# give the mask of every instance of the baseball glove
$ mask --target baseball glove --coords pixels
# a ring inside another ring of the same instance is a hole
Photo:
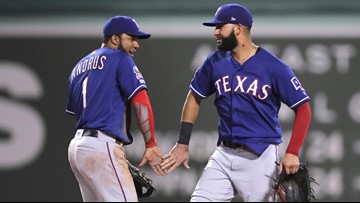
[[[135,186],[137,192],[137,196],[140,198],[146,197],[150,197],[151,195],[155,190],[155,189],[152,185],[152,180],[146,177],[146,174],[143,172],[138,168],[134,166],[128,161],[127,160],[128,164],[129,170],[133,178]]]
[[[279,195],[280,199],[284,202],[310,202],[311,199],[316,199],[315,197],[313,188],[311,188],[311,183],[313,182],[317,184],[315,181],[315,179],[309,176],[309,171],[307,165],[308,164],[300,163],[298,172],[294,174],[287,175],[284,167],[282,172],[274,178],[275,182],[274,188],[276,193]]]

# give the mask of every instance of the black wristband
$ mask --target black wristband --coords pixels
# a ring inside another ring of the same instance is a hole
[[[186,122],[181,122],[180,133],[179,139],[178,139],[177,143],[182,144],[189,145],[189,143],[192,131],[193,125],[192,123]]]

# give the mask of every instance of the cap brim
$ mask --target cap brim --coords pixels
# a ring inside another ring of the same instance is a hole
[[[205,26],[213,26],[211,27],[221,24],[226,24],[226,23],[218,21],[214,19],[201,23]]]
[[[147,39],[151,37],[151,34],[144,34],[142,35],[138,35],[138,38],[141,39]]]
[[[127,34],[138,37],[140,39],[146,39],[151,37],[151,35],[152,34],[148,33],[142,31],[138,31],[134,33],[127,33]]]

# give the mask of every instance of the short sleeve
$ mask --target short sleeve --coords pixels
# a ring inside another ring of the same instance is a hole
[[[134,95],[139,91],[142,89],[147,89],[146,83],[141,73],[133,60],[130,56],[126,56],[122,62],[121,60],[117,68],[116,75],[117,73],[117,82],[122,93],[127,99],[127,100],[131,100]]]
[[[284,103],[288,106],[293,109],[305,102],[310,100],[310,98],[301,84],[299,80],[294,73],[290,67],[287,66],[282,69],[276,74],[275,75],[275,88],[283,103]]]
[[[194,93],[203,98],[206,98],[213,94],[215,91],[212,81],[211,67],[212,67],[211,63],[209,59],[208,59],[204,61],[204,62],[198,69],[195,73],[190,85],[190,88]]]

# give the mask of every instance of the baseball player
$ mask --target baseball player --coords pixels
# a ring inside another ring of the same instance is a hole
[[[191,201],[230,201],[237,195],[244,201],[276,201],[273,188],[273,179],[276,175],[277,169],[281,170],[283,165],[288,174],[293,174],[298,170],[299,164],[298,154],[306,136],[311,118],[310,99],[291,68],[267,50],[253,43],[250,34],[253,21],[252,15],[248,9],[238,4],[224,4],[218,8],[213,19],[203,23],[203,25],[215,27],[214,36],[216,37],[218,50],[210,54],[196,72],[190,84],[190,89],[184,104],[181,119],[180,136],[175,146],[163,158],[162,169],[169,173],[182,163],[188,169],[189,151],[189,142],[193,126],[197,118],[201,100],[215,94],[215,104],[219,116],[217,148],[210,158],[201,176],[191,197]],[[292,135],[284,157],[279,162],[278,155],[278,146],[282,141],[282,134],[278,118],[281,101],[295,112]]]
[[[133,138],[126,127],[126,118],[130,115],[131,105],[135,111],[140,129],[143,135],[146,148],[139,167],[148,162],[157,175],[166,175],[159,165],[163,155],[157,146],[155,134],[153,113],[147,93],[147,87],[143,77],[132,58],[139,47],[138,39],[148,39],[151,35],[140,30],[135,20],[127,16],[114,16],[107,21],[103,28],[103,42],[101,47],[93,51],[78,62],[72,71],[69,78],[69,94],[66,112],[76,117],[76,131],[75,136],[69,144],[68,155],[70,166],[79,184],[82,195],[83,201],[138,201],[133,180],[129,170],[124,150],[124,145],[132,144]]]

